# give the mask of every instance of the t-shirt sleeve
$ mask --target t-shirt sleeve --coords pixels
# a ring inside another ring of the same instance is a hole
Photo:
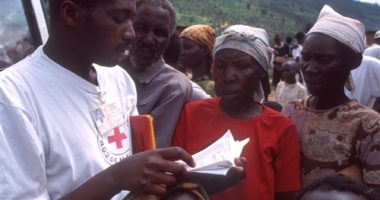
[[[0,193],[3,199],[49,199],[49,196],[46,187],[45,157],[42,144],[32,122],[32,117],[25,110],[5,104],[0,101],[0,150],[1,170],[3,170],[0,174],[1,186]]]
[[[280,137],[278,143],[279,147],[278,152],[275,158],[274,166],[275,176],[275,192],[291,192],[300,190],[301,186],[300,175],[301,177],[300,168],[300,150],[299,143],[297,137],[295,125],[289,121],[289,126],[285,129],[284,133]]]
[[[362,166],[362,172],[363,182],[368,185],[374,185],[378,187],[380,186],[380,115],[373,112],[364,119],[362,121],[362,126],[357,138],[356,145],[356,151]]]

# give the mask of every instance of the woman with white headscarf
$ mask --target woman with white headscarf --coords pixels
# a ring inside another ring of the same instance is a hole
[[[360,104],[355,100],[351,100],[345,94],[344,89],[345,85],[351,90],[355,88],[350,79],[350,71],[361,64],[365,41],[365,32],[363,24],[357,20],[345,17],[335,12],[330,6],[325,6],[321,11],[318,20],[306,36],[302,52],[301,67],[308,90],[311,96],[301,101],[292,103],[284,108],[284,113],[288,114],[296,123],[302,151],[301,163],[303,176],[303,184],[305,185],[317,179],[332,175],[342,174],[363,182],[368,185],[380,185],[380,115],[369,108]]]
[[[299,155],[300,151],[295,126],[288,118],[273,110],[261,104],[262,90],[260,84],[260,80],[268,69],[272,57],[267,34],[263,29],[240,25],[234,25],[225,30],[221,36],[217,38],[213,49],[214,61],[213,76],[215,83],[215,90],[220,97],[189,103],[185,106],[179,119],[173,139],[173,145],[180,146],[192,154],[196,153],[211,144],[223,135],[229,129],[237,141],[250,138],[250,142],[244,148],[241,156],[247,158],[245,167],[246,177],[235,185],[222,192],[211,195],[211,199],[225,200],[236,199],[255,199],[266,200],[281,199],[290,199],[294,192],[300,189]]]

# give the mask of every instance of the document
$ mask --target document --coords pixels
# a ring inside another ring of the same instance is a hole
[[[229,129],[223,136],[206,148],[192,156],[196,164],[196,167],[192,168],[185,164],[188,171],[193,172],[210,174],[221,175],[226,175],[229,169],[235,166],[234,159],[239,157],[245,145],[249,142],[249,137],[241,141],[235,141],[232,134]]]

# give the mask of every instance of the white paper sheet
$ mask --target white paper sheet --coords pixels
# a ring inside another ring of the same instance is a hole
[[[229,129],[223,136],[209,146],[203,150],[197,153],[192,156],[196,164],[196,167],[192,168],[186,165],[188,171],[191,172],[203,173],[221,175],[226,175],[229,169],[235,166],[234,159],[239,157],[245,145],[249,142],[249,137],[241,141],[235,141],[232,134]]]

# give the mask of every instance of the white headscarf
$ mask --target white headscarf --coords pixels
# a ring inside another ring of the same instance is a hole
[[[219,51],[223,49],[233,49],[238,50],[247,54],[253,57],[267,73],[272,59],[272,55],[273,49],[269,45],[269,41],[267,32],[264,29],[252,27],[244,25],[234,25],[229,27],[224,31],[221,36],[217,37],[214,47],[213,52],[213,57]],[[254,99],[258,102],[262,102],[264,98],[264,93],[260,82],[259,85],[254,95]]]
[[[364,25],[358,20],[347,17],[341,15],[335,11],[329,6],[325,5],[320,12],[318,19],[315,24],[306,35],[306,36],[312,33],[321,33],[329,36],[335,39],[351,48],[354,52],[359,53],[363,53],[365,48],[366,38]]]

